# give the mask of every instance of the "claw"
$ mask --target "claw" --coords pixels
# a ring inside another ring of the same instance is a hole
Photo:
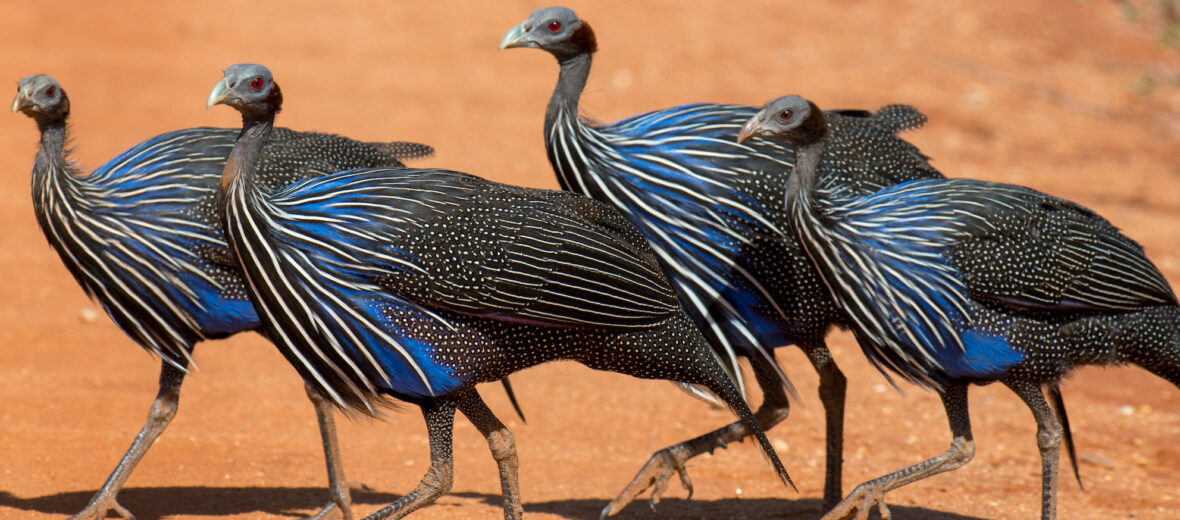
[[[884,499],[884,493],[880,487],[866,483],[857,487],[852,493],[821,518],[821,520],[846,520],[850,518],[857,520],[867,520],[872,509],[875,504],[883,520],[889,520],[893,517]]]
[[[338,511],[342,512],[341,516],[342,520],[352,520],[352,516],[350,507],[345,507],[352,505],[347,502],[342,503],[337,501],[334,501],[327,504],[319,511],[313,515],[303,518],[303,520],[324,520],[332,517],[332,513]],[[350,491],[374,492],[374,489],[361,482],[350,482],[344,483],[344,486]],[[352,497],[348,497],[341,500],[348,500]]]
[[[653,489],[649,501],[650,506],[654,511],[668,485],[673,471],[679,475],[680,481],[688,492],[688,499],[693,496],[693,486],[684,464],[684,457],[678,451],[668,448],[658,452],[650,459],[618,497],[605,507],[599,517],[603,519],[615,515],[649,488]]]
[[[115,498],[107,500],[93,501],[84,509],[70,518],[70,520],[102,520],[108,511],[113,511],[125,520],[136,520],[134,515],[130,511],[119,504]]]

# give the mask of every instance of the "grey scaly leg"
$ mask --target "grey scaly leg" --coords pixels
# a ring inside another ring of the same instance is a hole
[[[315,409],[323,446],[329,482],[329,489],[332,501],[315,514],[305,520],[321,520],[337,509],[341,510],[343,520],[352,520],[350,490],[359,490],[370,491],[364,484],[348,482],[345,478],[334,419],[334,407],[309,385],[305,385],[305,390]]]
[[[519,482],[519,461],[513,435],[495,416],[475,390],[472,390],[465,395],[459,404],[459,409],[477,428],[483,434],[496,461],[500,474],[504,504],[504,519],[509,520],[520,520],[524,514],[521,502]]]
[[[1042,520],[1054,520],[1056,516],[1056,493],[1058,482],[1060,447],[1063,435],[1063,429],[1045,399],[1042,389],[1037,385],[1030,382],[1003,380],[1004,384],[1014,391],[1032,411],[1038,427],[1037,440],[1042,462]]]
[[[846,396],[846,378],[834,361],[828,348],[822,342],[817,345],[800,345],[819,376],[819,396],[825,412],[826,440],[826,466],[822,511],[830,511],[842,498],[842,480],[844,412]]]
[[[431,503],[451,489],[453,482],[452,432],[456,404],[451,401],[439,401],[439,402],[422,405],[428,431],[431,455],[431,465],[417,487],[393,503],[364,519],[365,520],[400,519],[420,508]]]
[[[967,386],[960,384],[947,385],[941,395],[953,436],[952,442],[946,453],[904,469],[859,485],[855,490],[832,510],[823,516],[822,520],[843,520],[854,516],[858,520],[867,520],[872,507],[876,505],[883,520],[891,520],[891,514],[884,500],[884,495],[892,490],[943,472],[951,471],[963,466],[973,458],[975,450],[971,432],[967,398]]]
[[[149,410],[148,419],[126,453],[106,481],[82,511],[74,515],[70,520],[100,520],[105,517],[108,510],[113,510],[124,519],[131,520],[135,518],[129,511],[118,503],[117,496],[131,473],[152,445],[166,428],[177,412],[180,388],[185,376],[185,371],[162,360],[159,382],[159,391]]]

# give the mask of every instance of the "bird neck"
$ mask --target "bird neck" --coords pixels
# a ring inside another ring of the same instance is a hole
[[[221,183],[222,191],[228,191],[230,187],[236,183],[242,183],[248,186],[255,186],[255,174],[262,150],[268,139],[274,124],[275,115],[271,113],[260,116],[243,116],[243,128],[236,141],[223,170]]]
[[[825,145],[825,141],[821,140],[816,142],[804,144],[796,146],[796,162],[795,167],[788,181],[786,191],[786,200],[788,206],[799,203],[810,204],[814,199],[817,183],[819,162],[822,157]]]
[[[580,97],[586,85],[591,67],[592,55],[589,51],[558,59],[561,68],[557,83],[546,112],[546,128],[550,128],[555,123],[559,113],[564,112],[576,121]]]
[[[56,119],[49,121],[37,121],[41,133],[40,146],[35,162],[34,171],[34,187],[45,184],[52,177],[66,182],[77,180],[74,169],[67,157],[66,145],[67,139],[67,125],[65,119]]]

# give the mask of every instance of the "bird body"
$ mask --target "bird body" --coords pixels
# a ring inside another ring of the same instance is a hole
[[[257,160],[282,102],[277,87],[265,66],[242,64],[230,67],[210,95],[210,104],[226,103],[243,114],[244,128],[223,170],[221,216],[234,256],[268,335],[311,386],[343,408],[373,415],[389,396],[419,405],[427,421],[433,464],[418,487],[371,518],[400,517],[435,500],[450,487],[452,475],[451,435],[454,411],[462,411],[487,438],[500,469],[506,519],[521,516],[515,448],[510,433],[487,409],[473,386],[533,365],[556,359],[576,360],[592,368],[703,385],[724,400],[753,432],[783,481],[790,480],[738,391],[683,311],[641,233],[610,207],[574,194],[508,186],[455,171],[377,168],[346,171],[272,191],[256,181]]]
[[[341,398],[338,404],[371,410],[360,390],[369,380],[377,383],[363,390],[383,392],[413,402],[466,389],[479,382],[493,381],[545,359],[576,356],[578,351],[607,338],[601,332],[649,328],[677,313],[675,295],[660,283],[659,268],[631,227],[606,228],[580,211],[588,206],[592,215],[609,212],[595,203],[558,193],[500,185],[470,175],[442,170],[365,169],[312,179],[268,195],[244,182],[227,191],[230,202],[226,221],[240,223],[230,231],[250,250],[241,257],[250,259],[268,309],[291,344],[318,351],[316,356],[291,357],[307,378],[317,380]],[[527,354],[539,343],[548,346],[544,357]]]
[[[217,339],[260,326],[240,280],[234,272],[215,211],[220,174],[238,131],[224,128],[194,128],[165,133],[135,145],[85,176],[60,154],[44,147],[38,154],[33,177],[34,210],[45,235],[81,286],[100,303],[116,323],[143,348],[179,366],[187,365],[193,344],[204,339]],[[296,180],[352,166],[397,165],[401,162],[369,145],[326,134],[304,134],[277,128],[274,143],[264,154],[265,182],[277,188]],[[64,131],[50,140],[64,146]],[[315,162],[303,160],[301,154],[314,154]],[[346,154],[321,153],[336,148]]]
[[[741,384],[740,357],[749,359],[765,399],[758,415],[765,430],[784,420],[790,407],[784,389],[790,385],[774,360],[775,347],[798,344],[818,372],[827,425],[827,469],[823,504],[831,508],[842,495],[841,480],[844,379],[823,342],[828,331],[844,320],[811,262],[790,234],[782,208],[782,190],[796,161],[790,147],[774,140],[754,139],[738,144],[733,138],[758,108],[735,104],[696,103],[643,113],[612,124],[598,124],[579,116],[579,99],[587,81],[597,43],[592,29],[569,8],[553,7],[538,10],[504,36],[500,48],[538,47],[554,55],[562,69],[545,113],[545,146],[561,187],[610,204],[624,213],[642,232],[655,251],[684,308]],[[848,153],[842,168],[827,170],[820,181],[823,190],[841,198],[868,194],[892,184],[918,178],[941,177],[917,148],[896,136],[897,132],[921,126],[926,118],[912,107],[891,104],[875,113],[856,110],[831,111],[834,147],[873,149],[871,159]],[[686,483],[685,460],[742,439],[746,432],[737,423],[658,452],[605,513],[613,515],[654,482],[653,504],[674,469]]]
[[[840,157],[827,154],[830,135],[823,111],[804,99],[793,95],[770,102],[742,128],[739,141],[755,136],[778,138],[795,145],[798,165],[786,188],[786,211],[792,232],[823,277],[867,357],[881,369],[940,392],[955,439],[946,454],[863,484],[824,518],[865,518],[874,503],[888,516],[883,496],[889,490],[968,463],[974,452],[967,406],[967,384],[1001,381],[1026,401],[1038,423],[1038,442],[1042,456],[1042,519],[1054,518],[1060,440],[1064,433],[1071,460],[1076,458],[1072,444],[1055,415],[1066,422],[1057,384],[1074,366],[1136,363],[1180,387],[1180,307],[1167,281],[1144,254],[1141,247],[1100,216],[1083,206],[1020,186],[967,179],[924,179],[902,183],[863,197],[833,199],[815,186],[824,169],[840,168]],[[1043,394],[1048,391],[1059,409],[1052,411]]]
[[[192,128],[165,133],[137,144],[91,172],[84,173],[69,159],[66,148],[69,101],[63,88],[50,76],[38,75],[22,79],[12,108],[35,119],[41,131],[41,145],[35,158],[32,179],[34,213],[48,241],[79,284],[136,343],[161,359],[160,391],[142,431],[110,477],[78,517],[96,517],[112,508],[128,519],[131,514],[114,499],[132,470],[176,413],[180,389],[196,343],[259,328],[259,320],[232,263],[216,211],[221,172],[239,131],[225,128]],[[277,188],[299,179],[351,167],[401,165],[399,158],[429,154],[431,147],[410,143],[362,143],[334,135],[277,129],[273,140],[263,154],[260,181]],[[335,450],[335,432],[326,408],[320,422],[326,449]],[[333,480],[334,507],[347,507],[347,497]],[[328,462],[339,472],[339,460]],[[314,404],[321,406],[318,396],[311,395]]]
[[[546,146],[562,187],[610,203],[632,218],[656,251],[695,320],[733,362],[736,356],[761,357],[775,347],[800,341],[820,341],[838,317],[816,274],[794,241],[785,238],[787,231],[781,212],[781,190],[793,165],[793,154],[784,146],[767,140],[740,145],[732,137],[758,109],[749,106],[699,103],[645,113],[608,125],[593,125],[577,118],[576,109],[562,110],[546,124]],[[839,198],[872,192],[904,180],[938,175],[916,148],[894,137],[895,128],[871,113],[834,112],[840,142],[904,144],[902,159],[913,161],[907,170],[853,166],[831,171],[821,181],[824,190]],[[882,113],[901,112],[912,108],[896,106]]]
[[[1067,337],[1047,332],[1076,318],[1096,313],[1129,312],[1152,306],[1175,306],[1175,297],[1163,276],[1143,255],[1140,247],[1095,213],[1076,204],[1023,187],[965,179],[910,181],[855,200],[836,203],[813,215],[824,227],[798,226],[799,233],[841,302],[871,347],[869,358],[914,382],[934,387],[952,380],[996,380],[1024,362],[1037,363],[1041,381],[1058,381],[1073,362],[1101,357],[1071,348],[1072,360],[1065,357],[1052,364],[1048,337]],[[804,204],[817,205],[801,196],[790,211],[802,222]],[[1043,322],[1049,326],[1045,333],[1028,333]],[[1023,345],[1017,338],[1027,335],[1035,344]]]

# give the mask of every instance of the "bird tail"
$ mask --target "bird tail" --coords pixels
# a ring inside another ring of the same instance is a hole
[[[698,366],[704,369],[702,375],[704,380],[697,382],[708,389],[719,398],[724,401],[756,439],[764,453],[771,463],[781,481],[798,491],[781,460],[771,445],[757,419],[743,398],[741,393],[722,367],[704,339],[698,335],[701,345]]]
[[[401,141],[383,142],[371,143],[376,149],[398,160],[411,160],[428,158],[434,155],[435,151],[433,147],[425,144]]]
[[[522,422],[527,423],[524,415],[513,388],[507,376],[501,380],[501,381],[507,396],[513,408]]]
[[[1076,479],[1080,488],[1084,489],[1077,461],[1076,448],[1072,435],[1072,432],[1066,410],[1064,401],[1058,384],[1054,383],[1045,387],[1045,391],[1049,397],[1051,406],[1056,417],[1062,428],[1065,446]]]

